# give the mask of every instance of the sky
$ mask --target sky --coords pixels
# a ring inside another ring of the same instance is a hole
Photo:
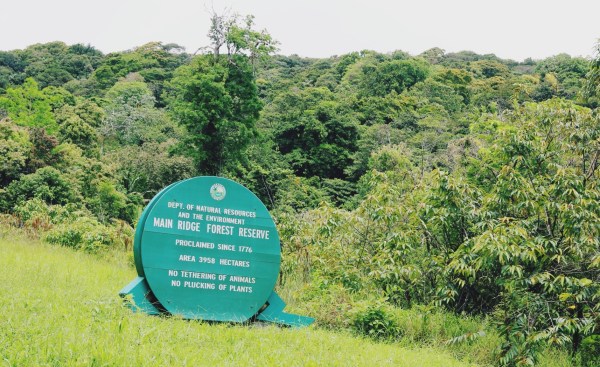
[[[286,55],[296,54],[305,57],[326,57],[368,49],[384,53],[400,50],[416,55],[430,48],[439,47],[448,52],[467,50],[482,54],[493,53],[502,58],[520,61],[526,58],[541,59],[561,53],[586,57],[594,56],[594,46],[600,38],[600,0],[495,0],[388,0],[192,0],[0,0],[0,50],[22,49],[32,44],[56,41],[89,44],[105,53],[128,50],[152,41],[181,44],[189,53],[210,44],[206,36],[208,30],[211,11],[255,15],[256,28],[265,29],[280,43],[278,53]]]

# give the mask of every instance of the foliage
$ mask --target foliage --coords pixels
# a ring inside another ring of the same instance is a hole
[[[103,144],[108,146],[117,145],[141,145],[147,142],[156,141],[162,142],[169,138],[178,137],[179,132],[177,127],[162,110],[155,108],[156,101],[147,84],[141,81],[121,81],[115,84],[107,93],[106,115],[101,120],[99,129]]]
[[[29,128],[29,139],[31,143],[31,148],[26,172],[31,173],[42,167],[56,165],[61,158],[60,154],[56,149],[59,144],[58,139],[54,136],[48,134],[44,128]]]
[[[75,201],[76,194],[64,175],[56,169],[52,167],[45,167],[39,169],[34,173],[22,176],[8,185],[5,191],[0,198],[0,206],[3,211],[7,211],[17,204],[33,198],[38,198],[49,204],[65,204]]]
[[[242,160],[246,148],[256,134],[255,123],[261,108],[250,66],[243,56],[234,56],[232,60],[220,59],[214,60],[212,56],[198,56],[191,63],[178,69],[170,85],[169,102],[174,116],[189,132],[182,149],[195,160],[198,173],[216,175],[230,165]]]
[[[282,114],[274,131],[274,138],[279,150],[287,160],[298,176],[307,177],[317,176],[325,178],[344,178],[344,171],[351,162],[351,155],[356,149],[356,142],[358,138],[358,130],[355,122],[346,118],[339,105],[330,99],[334,97],[326,88],[310,88],[299,94],[285,94],[273,102],[277,105],[278,113]]]
[[[0,122],[0,185],[4,186],[19,176],[26,166],[31,149],[31,144],[29,140],[29,135],[26,130],[17,126],[10,119],[2,119]]]
[[[577,95],[581,90],[585,82],[586,75],[589,71],[589,62],[582,58],[572,57],[566,54],[560,54],[541,61],[535,66],[535,71],[542,75],[554,75],[558,83],[558,95],[562,97],[571,98],[577,97]]]
[[[362,78],[360,82],[360,92],[365,96],[375,96],[382,97],[392,92],[400,93],[426,78],[429,72],[427,63],[417,60],[395,60],[383,62],[375,66],[367,65],[362,68]]]
[[[600,335],[592,335],[582,340],[581,351],[581,363],[582,367],[596,367],[600,366],[600,360],[597,358],[600,354]]]
[[[50,133],[55,133],[57,130],[57,125],[53,115],[50,100],[43,90],[40,90],[37,82],[31,78],[27,78],[22,86],[6,89],[6,96],[0,96],[0,110],[4,110],[8,115],[17,125],[31,127],[39,127],[44,128]]]
[[[51,229],[53,225],[73,220],[74,220],[82,213],[75,204],[70,203],[64,206],[62,205],[50,205],[38,198],[34,198],[17,204],[14,209],[14,213],[17,217],[24,227],[32,228],[41,232]]]
[[[598,57],[590,61],[561,54],[542,60],[513,61],[467,51],[448,53],[435,47],[415,57],[401,50],[386,54],[366,50],[320,59],[275,55],[277,43],[266,30],[257,31],[253,17],[212,13],[208,47],[187,55],[179,45],[153,42],[125,51],[105,55],[90,46],[53,42],[0,53],[0,220],[59,245],[101,253],[113,253],[130,245],[133,226],[145,202],[170,183],[195,175],[222,175],[242,183],[268,204],[281,232],[283,256],[281,290],[299,302],[291,305],[317,316],[319,326],[345,329],[399,343],[443,344],[459,355],[474,353],[477,362],[510,366],[540,364],[567,365],[594,360],[594,339],[600,324],[599,174]]]
[[[88,206],[101,223],[106,223],[111,219],[121,219],[129,223],[134,223],[140,213],[138,209],[142,203],[142,199],[141,195],[132,194],[126,195],[117,190],[114,183],[107,181],[100,181],[95,186],[94,192],[87,201]]]
[[[208,36],[212,44],[212,54],[217,61],[220,57],[221,47],[225,46],[227,51],[227,56],[231,58],[236,55],[243,55],[247,56],[253,68],[257,60],[259,60],[276,51],[278,42],[274,40],[270,34],[265,30],[259,31],[253,29],[254,23],[254,16],[249,15],[241,19],[240,14],[218,14],[214,12],[211,15],[211,26],[208,33]]]
[[[380,340],[390,339],[397,336],[399,329],[393,318],[390,317],[383,308],[370,306],[366,310],[357,313],[353,321],[353,328],[357,333],[376,339],[382,339]]]
[[[119,162],[116,171],[116,177],[120,185],[124,188],[126,193],[137,193],[142,194],[145,199],[150,199],[163,188],[172,183],[192,176],[193,166],[191,159],[178,155],[172,155],[169,153],[175,143],[171,140],[162,143],[154,142],[149,142],[139,146],[127,146],[107,154],[106,159],[107,162]]]
[[[587,80],[584,89],[584,95],[587,101],[591,106],[596,107],[600,106],[600,39],[595,47],[595,56],[591,63],[591,67],[587,75],[586,74]]]
[[[164,85],[172,76],[175,69],[183,64],[190,57],[186,54],[181,52],[183,47],[173,44],[163,44],[159,42],[152,42],[128,51],[108,54],[103,59],[101,63],[93,72],[88,82],[89,85],[76,85],[72,87],[80,90],[85,94],[102,94],[102,92],[107,90],[120,80],[126,78],[131,75],[137,73],[149,84],[152,91],[159,104],[163,104],[161,98]]]
[[[83,217],[57,225],[45,234],[44,239],[48,243],[72,248],[89,252],[96,252],[107,248],[116,242],[114,236],[107,228],[91,218],[87,217]]]
[[[77,116],[73,115],[61,122],[59,129],[59,136],[61,140],[68,143],[72,143],[87,150],[92,150],[97,145],[98,137],[97,131],[90,125]]]

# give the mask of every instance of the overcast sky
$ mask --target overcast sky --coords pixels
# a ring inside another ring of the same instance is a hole
[[[479,53],[494,53],[499,57],[520,60],[529,57],[539,59],[562,53],[585,57],[593,55],[595,42],[600,38],[600,0],[495,0],[388,0],[225,0],[35,0],[0,0],[0,50],[22,49],[31,44],[60,40],[68,44],[80,43],[89,44],[104,52],[127,50],[151,41],[181,44],[189,53],[209,44],[206,34],[209,27],[210,9],[222,12],[226,7],[243,15],[254,14],[258,28],[267,29],[274,38],[280,42],[280,54],[295,54],[308,57],[326,57],[366,49],[384,52],[403,50],[415,55],[435,46],[450,52],[469,50]]]

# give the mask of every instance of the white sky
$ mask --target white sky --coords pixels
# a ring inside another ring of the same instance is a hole
[[[326,57],[366,49],[384,52],[400,49],[414,55],[433,47],[439,47],[449,52],[468,50],[480,53],[495,53],[498,57],[520,60],[529,57],[540,59],[560,53],[586,57],[593,54],[594,45],[600,37],[600,0],[495,0],[388,0],[187,0],[0,0],[0,50],[22,49],[31,44],[60,40],[68,44],[80,43],[89,44],[104,52],[121,51],[152,41],[181,44],[190,52],[209,44],[206,35],[209,25],[209,9],[214,8],[218,13],[227,7],[243,15],[254,14],[258,29],[266,28],[274,38],[280,42],[280,54],[295,54],[308,57]]]

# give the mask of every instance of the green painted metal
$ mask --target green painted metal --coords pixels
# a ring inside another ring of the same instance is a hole
[[[292,314],[288,314],[283,311],[286,305],[277,293],[273,292],[267,301],[268,306],[259,314],[257,315],[257,319],[263,321],[276,323],[286,325],[292,327],[301,327],[310,325],[314,322],[314,318]]]
[[[127,299],[133,310],[153,315],[157,315],[161,313],[158,307],[161,307],[156,303],[148,300],[152,298],[151,292],[143,277],[137,277],[119,292],[120,296]]]
[[[131,293],[135,304],[145,304],[143,300],[137,301],[141,294],[156,310],[163,309],[172,314],[186,318],[219,321],[231,321],[244,322],[257,315],[269,299],[273,302],[265,310],[272,321],[294,326],[302,324],[293,320],[293,315],[283,313],[284,302],[272,292],[279,274],[281,257],[279,236],[274,222],[264,204],[249,190],[233,181],[218,177],[198,177],[171,184],[152,199],[138,221],[134,242],[134,258],[139,277],[121,292],[122,297]]]
[[[177,183],[173,183],[162,190],[156,195],[152,199],[143,211],[139,218],[134,237],[133,245],[134,257],[134,261],[138,275],[139,277],[144,277],[144,271],[143,266],[141,260],[141,238],[145,222],[149,211],[153,206],[156,201],[168,190],[173,187]]]

